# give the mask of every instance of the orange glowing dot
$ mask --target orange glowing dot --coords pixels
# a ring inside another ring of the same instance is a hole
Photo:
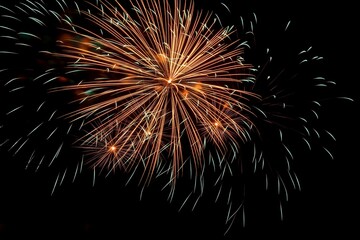
[[[172,79],[170,78],[166,81],[170,84],[172,81]]]
[[[215,127],[218,127],[220,125],[218,124],[220,123],[216,122],[214,123]]]
[[[168,60],[167,59],[166,55],[165,55],[161,53],[160,53],[156,55],[156,60],[159,62],[164,63]]]
[[[108,149],[113,152],[116,150],[116,147],[114,146],[112,146]]]
[[[74,37],[74,36],[68,33],[63,33],[58,37],[58,41],[63,43],[64,42],[70,41],[75,38]]]
[[[58,81],[63,83],[68,82],[69,79],[63,76],[59,76],[57,79]]]
[[[195,89],[199,91],[200,90],[202,89],[202,85],[199,83],[197,83],[194,87]]]

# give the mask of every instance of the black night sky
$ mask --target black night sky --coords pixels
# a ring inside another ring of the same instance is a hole
[[[140,187],[134,182],[125,187],[123,176],[98,177],[93,187],[91,172],[85,173],[74,182],[66,181],[51,194],[56,175],[56,171],[43,168],[36,172],[32,169],[25,169],[26,162],[12,157],[12,152],[0,146],[0,224],[0,240],[5,234],[13,235],[28,234],[36,236],[48,231],[50,239],[60,234],[90,236],[98,234],[104,238],[123,239],[204,239],[257,239],[262,236],[270,239],[317,238],[323,239],[334,236],[344,240],[357,235],[359,222],[358,214],[358,172],[355,166],[359,158],[358,149],[359,141],[358,92],[356,88],[359,77],[355,72],[358,68],[359,40],[355,37],[358,27],[359,17],[354,13],[355,5],[348,0],[342,1],[289,1],[283,4],[277,1],[223,0],[231,10],[231,16],[223,17],[224,23],[240,22],[240,16],[251,18],[255,12],[257,19],[257,46],[264,49],[268,46],[281,54],[296,52],[311,45],[315,52],[324,57],[324,74],[326,78],[337,83],[335,95],[355,99],[355,101],[331,100],[325,108],[321,123],[333,132],[337,140],[332,149],[335,159],[326,158],[324,154],[315,151],[309,156],[300,152],[294,164],[301,183],[301,191],[289,191],[289,200],[284,206],[284,220],[280,220],[278,214],[278,204],[271,193],[260,190],[251,195],[246,208],[246,223],[244,228],[241,221],[235,221],[228,233],[224,237],[227,207],[215,203],[212,197],[202,199],[198,206],[192,211],[190,205],[179,211],[179,203],[172,204],[167,201],[167,193],[152,185],[144,192],[143,199],[139,201]],[[196,7],[215,11],[222,11],[220,1],[196,0]],[[3,87],[4,79],[0,79],[0,117],[5,118],[4,113],[10,103]],[[283,29],[291,19],[290,41],[282,41]],[[7,59],[1,55],[0,70],[5,61],[8,67],[12,59]],[[9,6],[17,1],[1,0],[1,4]],[[0,44],[0,51],[5,51],[6,44]],[[7,132],[9,129],[1,129],[0,134]],[[72,158],[71,151],[64,158]],[[288,60],[282,59],[285,66]]]

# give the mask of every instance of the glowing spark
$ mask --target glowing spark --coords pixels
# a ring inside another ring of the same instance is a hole
[[[56,178],[51,192],[51,194],[52,196],[54,192],[59,178],[60,173],[59,173]]]
[[[291,20],[289,20],[285,28],[285,30],[286,32],[289,27],[291,22]]]

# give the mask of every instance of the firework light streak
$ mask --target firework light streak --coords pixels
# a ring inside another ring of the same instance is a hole
[[[51,192],[63,183],[66,175],[71,175],[72,183],[82,170],[84,162],[92,167],[93,183],[97,172],[103,172],[107,175],[118,169],[129,174],[127,184],[140,172],[140,182],[144,183],[139,197],[142,197],[144,188],[152,179],[167,176],[165,187],[170,187],[169,200],[174,199],[175,185],[187,175],[192,183],[190,191],[186,192],[180,206],[179,211],[193,199],[193,210],[204,192],[216,186],[215,202],[223,200],[229,208],[226,214],[227,232],[233,224],[237,215],[242,215],[241,220],[245,226],[245,196],[246,174],[263,173],[266,191],[274,185],[276,193],[283,198],[279,202],[280,219],[283,218],[284,201],[288,200],[288,186],[301,190],[300,181],[291,166],[295,157],[294,145],[301,144],[312,150],[314,141],[325,138],[335,141],[335,137],[329,131],[315,128],[312,123],[319,118],[320,100],[304,98],[303,89],[332,87],[335,83],[317,75],[312,77],[310,86],[294,79],[310,78],[302,74],[271,71],[273,61],[270,49],[266,50],[264,62],[247,62],[243,52],[252,46],[249,36],[253,37],[257,18],[254,13],[248,32],[244,19],[240,18],[245,38],[237,40],[235,27],[223,27],[218,15],[196,11],[193,1],[146,1],[132,1],[129,8],[116,1],[87,1],[85,6],[76,2],[55,1],[55,7],[49,7],[42,2],[21,2],[13,8],[0,5],[4,22],[0,27],[3,39],[16,40],[14,49],[1,49],[0,54],[17,58],[22,52],[18,48],[31,50],[50,62],[25,68],[13,75],[11,66],[0,70],[8,79],[2,86],[7,96],[36,88],[45,89],[44,98],[30,106],[17,100],[3,114],[6,120],[22,111],[36,112],[31,122],[23,125],[25,131],[0,141],[0,147],[6,146],[15,156],[33,146],[26,168],[30,167],[36,155],[39,159],[35,172],[47,161],[48,166],[55,164],[56,160],[70,144],[62,136],[76,136],[76,141],[71,143],[83,152],[80,162],[72,163],[75,169],[72,176],[67,166],[57,173]],[[322,61],[321,57],[313,56],[311,47],[297,54],[297,65],[303,67]],[[39,31],[29,32],[18,29],[24,15],[27,20],[38,28],[48,30],[56,24],[56,33],[48,36]],[[37,142],[39,138],[50,147],[42,152],[31,142]],[[290,88],[282,79],[302,84]],[[65,103],[52,100],[50,96],[58,96],[65,99]],[[321,147],[330,158],[334,158],[329,148]],[[56,45],[44,41],[49,38],[56,38]],[[215,180],[208,178],[208,171],[215,172]],[[290,20],[284,27],[286,33],[291,27]],[[8,122],[0,123],[1,130],[6,129]],[[220,3],[227,13],[230,9],[226,4]],[[286,141],[292,139],[297,138],[299,142]],[[38,42],[47,45],[38,47]]]

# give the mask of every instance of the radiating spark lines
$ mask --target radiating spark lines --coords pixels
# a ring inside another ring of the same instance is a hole
[[[326,90],[335,87],[335,81],[326,78],[315,69],[324,59],[316,54],[312,46],[305,46],[290,59],[286,57],[279,60],[271,47],[256,49],[260,45],[256,33],[256,27],[261,21],[255,13],[250,13],[250,22],[241,17],[236,25],[226,26],[219,12],[211,13],[198,8],[194,1],[168,0],[136,0],[127,2],[104,0],[72,1],[57,0],[53,1],[21,1],[13,6],[0,6],[0,37],[6,44],[0,46],[0,55],[10,60],[0,68],[1,83],[0,96],[14,101],[1,108],[0,131],[7,133],[0,137],[0,148],[6,148],[12,157],[20,157],[27,152],[25,168],[37,171],[42,167],[54,168],[60,165],[51,188],[51,196],[69,177],[73,183],[85,166],[90,167],[92,187],[98,182],[96,177],[120,172],[126,176],[125,185],[137,180],[141,186],[140,199],[144,198],[144,188],[153,182],[163,181],[161,190],[170,189],[167,198],[170,202],[180,200],[178,211],[182,211],[193,202],[191,210],[201,203],[200,198],[212,192],[214,202],[226,204],[225,221],[227,234],[237,218],[245,225],[245,216],[251,180],[260,178],[264,191],[274,191],[279,198],[277,206],[280,220],[284,221],[286,205],[292,190],[301,190],[302,186],[293,166],[300,153],[320,150],[327,158],[336,159],[331,147],[322,142],[337,142],[333,132],[316,125],[322,118],[324,105],[327,99]],[[287,35],[296,24],[291,19],[279,28]],[[220,1],[217,5],[229,16],[233,8]],[[279,68],[276,61],[282,61],[288,68]],[[348,96],[335,98],[353,102]],[[184,188],[190,181],[190,187]]]
[[[242,53],[241,48],[234,48],[236,41],[227,43],[227,38],[232,34],[225,29],[214,30],[214,23],[210,23],[210,15],[195,12],[193,1],[188,6],[177,1],[171,7],[169,2],[154,1],[150,3],[143,1],[136,2],[131,13],[118,3],[113,5],[106,1],[102,1],[100,6],[90,3],[97,13],[93,11],[80,12],[93,25],[99,27],[102,31],[98,33],[73,23],[69,35],[81,37],[80,41],[73,37],[62,40],[61,48],[63,53],[53,53],[69,61],[68,68],[93,72],[100,75],[105,72],[114,78],[105,78],[82,81],[77,84],[55,88],[51,91],[78,90],[85,92],[76,100],[84,106],[66,115],[72,120],[88,119],[89,123],[99,119],[102,123],[93,129],[87,136],[96,140],[96,144],[103,138],[98,135],[108,135],[108,131],[114,131],[112,138],[105,141],[116,147],[116,152],[105,150],[103,157],[98,157],[97,163],[112,169],[118,166],[134,168],[137,164],[143,164],[150,177],[163,159],[172,166],[172,175],[176,177],[184,159],[190,156],[195,169],[203,164],[204,153],[203,138],[207,136],[215,147],[223,152],[228,148],[229,141],[236,145],[239,140],[247,141],[248,126],[253,125],[247,116],[251,111],[246,102],[250,98],[260,98],[256,94],[242,89],[242,79],[249,77],[251,65],[235,61]],[[87,139],[82,145],[87,148],[85,143],[94,142]],[[117,129],[117,123],[121,123],[122,127]]]

